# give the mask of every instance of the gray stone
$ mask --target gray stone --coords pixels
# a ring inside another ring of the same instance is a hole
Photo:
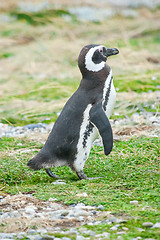
[[[53,182],[50,184],[58,185],[62,185],[67,183],[61,180],[57,180]]]
[[[13,233],[0,233],[0,239],[4,240],[5,239],[14,239],[15,234]]]
[[[146,240],[156,240],[152,238],[145,238],[147,239],[143,239]]]
[[[115,234],[120,235],[126,234],[126,232],[124,231],[120,231]]]
[[[104,206],[102,205],[100,205],[96,208],[99,210],[104,210]]]
[[[12,213],[11,211],[11,216],[12,218],[16,218],[21,217],[21,214],[17,211],[13,211]]]
[[[39,235],[34,235],[34,240],[42,240],[42,237]]]
[[[153,227],[154,224],[151,222],[145,222],[141,225],[143,225],[143,227],[149,228]]]
[[[6,212],[1,215],[1,219],[11,218],[9,217],[11,217],[11,213],[10,212]]]
[[[154,224],[152,228],[160,228],[160,222],[158,222]]]
[[[120,223],[126,223],[127,221],[127,219],[118,219],[117,222]]]
[[[102,235],[106,238],[109,238],[110,237],[110,233],[106,232],[105,231]]]
[[[84,236],[78,235],[76,236],[76,240],[84,240],[86,238],[82,237]]]
[[[30,234],[31,235],[36,233],[36,230],[32,229],[28,230],[27,234]]]
[[[92,214],[92,213],[86,211],[81,209],[76,209],[74,213],[75,218],[76,217],[83,216],[88,216]]]
[[[115,231],[119,228],[116,226],[114,226],[110,228],[111,231]]]
[[[91,236],[95,236],[96,233],[94,231],[90,230],[83,231],[84,234],[87,234]]]
[[[122,236],[118,236],[117,239],[119,240],[123,240],[123,237]]]
[[[136,229],[140,232],[146,231],[144,230],[146,229],[138,228]]]
[[[130,204],[133,205],[137,206],[138,205],[138,201],[136,200],[130,201]]]
[[[67,237],[63,237],[60,239],[65,240],[71,240],[71,239]]]
[[[124,231],[128,231],[128,228],[126,227],[122,227],[122,228]]]
[[[33,206],[28,206],[26,207],[25,208],[25,213],[29,216],[33,216],[31,217],[35,216],[36,212],[35,211],[36,208]]]
[[[110,220],[108,221],[112,223],[116,223],[120,220],[115,217],[112,217],[107,220]]]

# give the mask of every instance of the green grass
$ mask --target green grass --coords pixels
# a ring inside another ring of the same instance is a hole
[[[131,91],[138,92],[136,93],[148,92],[149,90],[154,91],[158,90],[157,87],[159,85],[160,81],[160,77],[158,73],[158,72],[153,71],[153,72],[148,71],[146,72],[141,74],[127,75],[119,75],[114,78],[115,79],[114,83],[115,87],[119,89],[120,92]],[[156,80],[152,80],[152,76],[156,76]]]
[[[3,188],[1,194],[5,193],[16,194],[20,192],[25,193],[33,191],[35,196],[40,199],[46,200],[52,197],[67,204],[82,202],[82,203],[92,205],[103,205],[105,210],[111,211],[113,215],[122,217],[126,215],[130,217],[128,222],[121,225],[129,228],[129,232],[124,239],[129,239],[135,236],[147,237],[147,235],[158,240],[157,235],[157,229],[147,230],[141,233],[136,229],[142,227],[142,222],[149,221],[154,223],[160,221],[160,208],[159,204],[160,198],[159,192],[160,188],[159,175],[159,142],[158,138],[148,138],[142,137],[131,139],[127,142],[123,141],[115,142],[112,153],[107,158],[103,153],[103,148],[95,146],[92,149],[84,170],[88,177],[93,177],[97,176],[102,178],[93,180],[78,180],[77,176],[67,167],[54,168],[52,171],[59,175],[62,180],[66,181],[66,185],[52,185],[53,180],[42,170],[34,172],[25,165],[31,157],[42,147],[42,145],[25,139],[4,138],[0,139],[1,150],[0,171],[0,189]],[[100,234],[103,230],[109,231],[110,227],[106,224],[95,226],[86,226]],[[88,193],[88,198],[75,196],[79,193],[84,193]],[[138,206],[131,205],[130,200],[139,200]],[[112,232],[112,238],[116,235]],[[24,151],[30,149],[32,151]],[[148,206],[148,208],[143,207]]]

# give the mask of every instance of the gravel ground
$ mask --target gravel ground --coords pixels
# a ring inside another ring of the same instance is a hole
[[[160,133],[160,115],[159,113],[155,114],[156,113],[148,112],[145,111],[141,113],[134,113],[131,117],[125,116],[123,119],[119,118],[112,120],[111,121],[110,119],[114,134],[114,139],[117,140],[127,140],[131,137],[135,136],[136,135],[141,136],[141,135],[149,137],[158,137]],[[28,137],[34,140],[38,135],[38,139],[43,142],[47,137],[53,126],[53,123],[49,124],[37,123],[39,124],[31,124],[24,126],[20,127],[20,126],[16,127],[6,124],[0,123],[0,138],[3,137]]]
[[[106,239],[110,238],[110,233],[104,231],[102,234],[98,234],[94,231],[89,230],[83,225],[96,225],[104,223],[110,225],[110,230],[117,232],[117,239],[122,239],[122,235],[128,231],[128,228],[124,226],[126,222],[130,219],[130,216],[122,216],[118,218],[110,214],[110,212],[102,211],[105,208],[101,205],[97,206],[87,206],[81,203],[68,206],[56,202],[56,199],[51,198],[47,201],[41,201],[33,197],[32,194],[18,194],[20,195],[9,196],[11,195],[1,196],[0,194],[0,222],[1,226],[8,226],[3,233],[0,233],[0,239],[18,239],[41,240],[50,240],[54,239],[57,240],[59,239],[68,240],[72,239],[68,236],[74,236],[76,240],[91,239]],[[145,228],[160,228],[160,223],[144,222],[139,230],[140,231],[145,231]],[[134,200],[129,202],[132,205],[138,205],[138,201]],[[65,182],[57,181],[56,184],[65,184]],[[90,237],[82,237],[85,233]],[[137,240],[142,238],[133,238],[133,240]],[[60,234],[62,238],[57,238]],[[123,227],[121,225],[123,222]]]

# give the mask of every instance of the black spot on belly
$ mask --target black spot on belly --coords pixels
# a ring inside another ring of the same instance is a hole
[[[103,107],[104,111],[106,111],[106,107],[108,102],[111,89],[111,85],[113,78],[112,76],[110,81],[109,84],[105,97],[104,104],[103,102]]]
[[[83,148],[87,147],[86,146],[88,137],[90,136],[93,131],[94,126],[92,125],[94,124],[90,123],[86,126],[86,129],[84,133],[82,145],[83,145]]]

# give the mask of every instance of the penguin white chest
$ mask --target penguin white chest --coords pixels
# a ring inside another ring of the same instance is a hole
[[[110,72],[105,82],[103,92],[103,100],[102,102],[103,108],[108,118],[111,116],[115,103],[116,99],[116,92],[114,87],[113,82],[112,70],[110,70]]]
[[[87,159],[89,155],[92,144],[97,134],[97,130],[89,120],[89,113],[92,106],[91,104],[88,104],[83,114],[83,120],[81,125],[80,130],[79,138],[77,146],[77,152],[76,157],[74,163],[74,167],[76,171],[79,171],[83,169],[85,162]]]

